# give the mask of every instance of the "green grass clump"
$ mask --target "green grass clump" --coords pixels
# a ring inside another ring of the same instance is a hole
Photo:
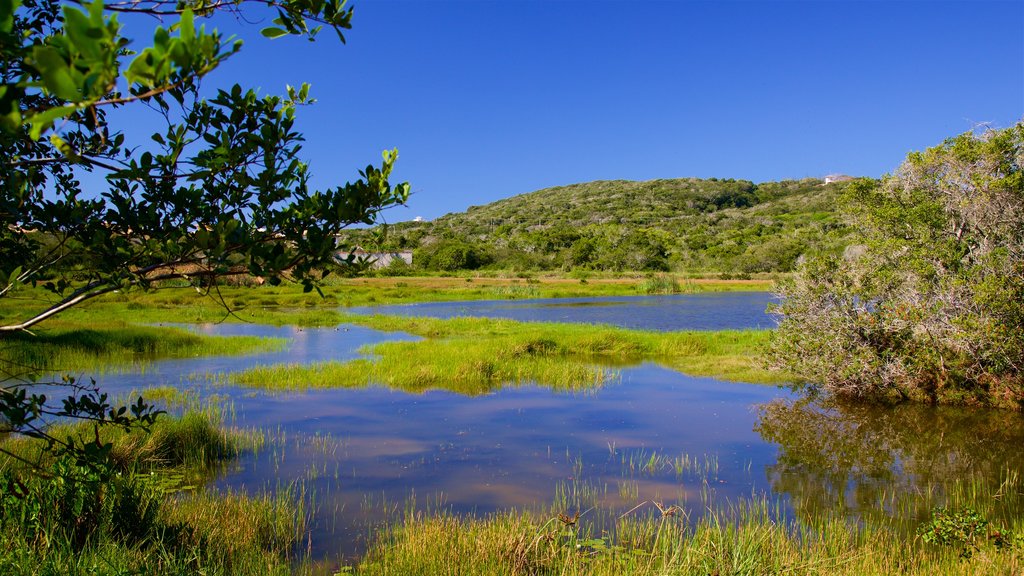
[[[380,330],[406,332],[426,338],[415,342],[385,342],[365,350],[376,358],[302,365],[260,366],[232,375],[230,381],[243,385],[271,389],[298,389],[332,387],[359,387],[374,383],[410,391],[442,389],[468,394],[486,393],[508,384],[536,383],[561,390],[584,390],[597,387],[617,377],[614,367],[652,361],[689,374],[752,382],[771,383],[786,382],[786,375],[766,371],[759,363],[759,351],[769,332],[753,330],[709,332],[694,331],[667,333],[578,324],[526,323],[497,319],[471,318],[436,319],[383,316],[351,316],[345,319]]]
[[[637,287],[637,291],[643,294],[677,294],[683,292],[684,288],[674,276],[663,274],[650,276],[641,282]],[[686,288],[688,292],[691,286],[688,284]]]

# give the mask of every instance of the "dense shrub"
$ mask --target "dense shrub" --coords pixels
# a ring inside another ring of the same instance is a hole
[[[862,235],[861,245],[843,256],[810,257],[781,289],[782,304],[776,309],[782,322],[769,354],[776,365],[839,394],[860,397],[913,398],[931,402],[987,403],[1019,408],[1024,400],[1024,137],[1024,122],[1006,130],[963,134],[924,152],[911,154],[898,170],[878,185],[864,181],[853,188],[848,201]]]

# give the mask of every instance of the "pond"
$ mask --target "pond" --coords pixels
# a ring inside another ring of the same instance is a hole
[[[358,358],[362,345],[414,337],[350,326],[315,329],[227,324],[194,328],[205,333],[286,336],[290,341],[285,351],[247,356],[190,359],[154,363],[141,374],[106,375],[97,381],[111,393],[148,385],[171,384],[225,397],[233,408],[235,425],[267,430],[268,448],[243,456],[213,482],[218,488],[271,489],[296,481],[313,505],[311,551],[317,559],[350,558],[364,551],[371,529],[409,506],[478,514],[515,507],[536,508],[558,502],[568,513],[600,505],[623,511],[645,501],[679,505],[695,518],[711,505],[754,495],[777,497],[785,513],[799,513],[844,502],[844,510],[854,517],[877,513],[879,498],[894,491],[910,492],[972,474],[997,482],[1001,470],[1020,470],[1024,430],[1019,415],[996,412],[906,407],[888,410],[804,402],[786,389],[692,377],[649,363],[616,368],[618,377],[595,389],[577,393],[556,392],[540,383],[502,388],[475,397],[439,390],[416,394],[376,387],[271,394],[212,382],[210,377],[263,364]],[[589,299],[587,306],[518,301],[511,309],[491,302],[408,306],[403,309],[512,311],[535,320],[582,320],[575,312],[618,310],[614,315],[586,316],[595,322],[618,323],[654,319],[642,328],[671,329],[760,326],[769,319],[758,310],[744,319],[733,312],[768,298],[739,293],[677,297]]]

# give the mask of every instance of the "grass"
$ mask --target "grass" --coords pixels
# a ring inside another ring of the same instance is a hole
[[[768,371],[759,365],[759,351],[769,332],[753,330],[709,332],[694,331],[666,333],[577,324],[525,323],[499,319],[469,318],[440,319],[353,315],[346,320],[380,330],[401,331],[425,338],[415,342],[386,342],[367,349],[377,358],[303,365],[288,364],[256,367],[230,376],[230,382],[254,387],[287,390],[332,387],[355,387],[378,384],[410,391],[445,389],[467,394],[487,393],[507,384],[535,383],[561,390],[588,390],[616,378],[615,366],[651,361],[694,375],[763,383],[784,382],[785,375]]]
[[[98,429],[101,439],[109,444],[116,469],[112,477],[101,476],[65,457],[55,457],[38,441],[18,437],[1,441],[0,448],[35,462],[44,473],[28,473],[21,461],[0,454],[0,574],[290,574],[297,546],[306,534],[304,499],[294,487],[284,487],[271,494],[224,493],[194,489],[241,452],[259,448],[263,441],[263,434],[223,429],[219,407],[209,406],[174,418],[162,415],[148,432],[137,428],[129,432],[109,426]],[[97,432],[86,422],[52,428],[53,435],[90,437]]]
[[[207,404],[200,408],[192,408],[179,417],[161,415],[148,431],[138,427],[128,431],[116,426],[102,426],[96,429],[88,422],[81,422],[56,424],[48,428],[48,434],[59,439],[74,438],[80,444],[93,440],[97,435],[103,443],[109,443],[112,458],[119,471],[126,473],[138,473],[165,472],[187,486],[202,477],[207,477],[223,463],[235,457],[241,452],[260,448],[264,441],[261,433],[225,429],[221,427],[224,407],[214,404]],[[44,468],[52,464],[53,458],[43,442],[21,436],[15,436],[0,442],[0,449]],[[22,464],[4,454],[0,454],[0,473],[21,470]]]
[[[215,355],[230,355],[280,349],[287,343],[285,339],[242,336],[234,337],[220,337],[201,335],[181,328],[142,326],[134,326],[121,321],[91,322],[88,328],[64,321],[53,322],[31,334],[22,332],[5,335],[0,342],[0,357],[9,368],[8,373],[83,372],[98,372],[133,369],[157,359]]]
[[[678,508],[657,503],[615,516],[605,525],[584,522],[588,516],[601,513],[589,508],[581,517],[560,508],[564,502],[544,511],[510,511],[482,517],[459,517],[446,512],[407,512],[404,518],[382,530],[366,558],[345,570],[358,575],[489,575],[524,576],[536,574],[585,575],[650,575],[673,574],[761,575],[765,574],[846,575],[1019,574],[1024,565],[1024,520],[1019,514],[1004,523],[986,525],[987,530],[954,534],[942,541],[926,536],[930,531],[961,528],[937,511],[931,520],[914,518],[916,526],[908,532],[904,520],[865,525],[828,513],[798,521],[783,521],[778,503],[755,497],[714,509],[692,523]],[[1018,474],[1009,472],[997,493],[967,479],[952,486],[943,503],[950,509],[976,511],[979,517],[990,516],[995,508],[1013,506],[1020,510],[1024,489]]]

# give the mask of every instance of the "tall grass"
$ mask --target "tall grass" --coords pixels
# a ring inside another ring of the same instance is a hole
[[[100,473],[69,458],[55,456],[38,441],[15,437],[0,442],[0,447],[22,459],[0,456],[0,574],[288,574],[305,530],[304,498],[291,486],[272,493],[251,495],[194,489],[241,452],[257,448],[264,441],[261,434],[222,429],[219,409],[186,412],[181,418],[160,417],[149,431],[138,429],[129,432],[109,426],[98,429],[102,440],[110,443],[114,474]],[[57,437],[97,434],[93,427],[79,422],[50,430]],[[25,467],[23,459],[37,463],[34,472]]]
[[[350,570],[359,575],[493,575],[520,576],[544,574],[611,576],[676,574],[763,575],[768,574],[847,575],[1019,574],[1024,566],[1024,522],[1020,515],[993,526],[970,542],[955,540],[945,545],[929,544],[914,531],[908,532],[898,523],[861,524],[827,512],[806,520],[783,520],[779,503],[755,497],[712,510],[693,523],[676,509],[660,506],[650,513],[635,511],[613,518],[611,524],[597,527],[556,508],[538,512],[511,511],[482,517],[459,517],[446,512],[410,513],[382,531],[368,555]],[[1000,492],[985,491],[983,485],[965,481],[953,487],[944,501],[951,508],[976,507],[985,516],[1009,497],[1019,509],[1024,488],[1017,474],[1008,473]],[[923,521],[920,526],[929,529],[933,525]],[[1003,540],[991,538],[998,532]]]
[[[637,291],[643,294],[677,294],[685,291],[689,292],[696,291],[695,286],[697,285],[688,282],[685,286],[681,285],[676,277],[665,274],[660,274],[648,277],[638,284]]]

